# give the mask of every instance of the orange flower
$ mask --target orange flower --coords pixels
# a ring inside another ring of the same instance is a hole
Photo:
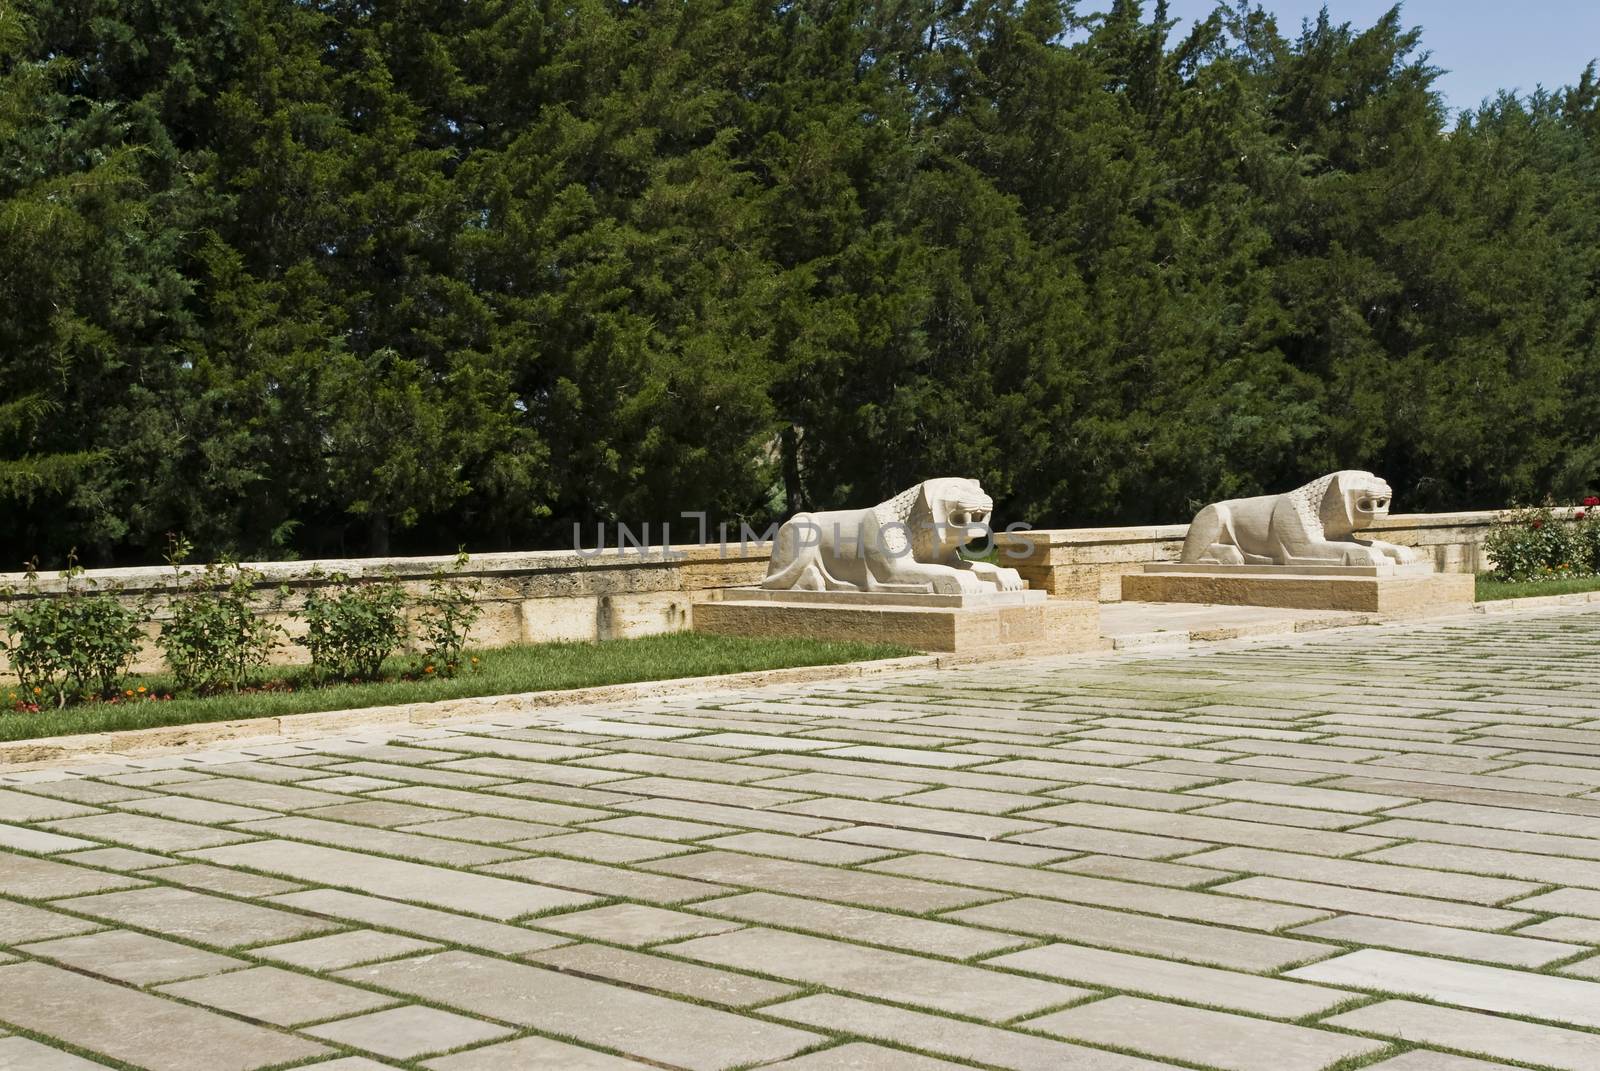
[[[434,666],[430,665],[426,666],[424,672],[431,675],[434,671]]]
[[[146,692],[147,690],[145,686],[139,686],[136,691],[142,694]]]

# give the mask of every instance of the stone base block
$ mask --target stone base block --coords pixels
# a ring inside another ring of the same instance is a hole
[[[760,599],[742,599],[732,594],[693,605],[692,628],[697,631],[727,635],[788,637],[895,644],[923,651],[965,654],[1016,648],[1018,653],[1068,653],[1100,649],[1105,645],[1099,633],[1099,608],[1096,602],[1050,599],[1022,604],[974,607],[854,604],[846,602],[783,602]]]
[[[1471,610],[1475,600],[1475,578],[1468,574],[1414,574],[1378,576],[1266,574],[1217,570],[1208,572],[1154,572],[1124,575],[1121,592],[1125,601],[1217,604],[1375,613],[1390,617],[1411,617]]]

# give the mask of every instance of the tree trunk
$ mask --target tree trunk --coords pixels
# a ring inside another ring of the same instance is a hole
[[[374,515],[369,520],[369,532],[368,555],[374,557],[386,557],[390,555],[390,525],[389,518],[385,515]]]

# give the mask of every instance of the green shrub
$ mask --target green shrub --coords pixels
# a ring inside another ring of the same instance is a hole
[[[184,573],[183,566],[191,547],[187,540],[171,536],[167,559],[175,574],[170,619],[163,624],[157,642],[180,688],[199,696],[238,690],[253,679],[285,636],[283,628],[252,608],[262,574],[226,561],[206,565],[203,570]],[[277,598],[281,601],[285,594],[281,589]]]
[[[67,586],[63,595],[45,596],[37,592],[37,573],[29,567],[27,597],[3,616],[4,638],[0,643],[28,701],[35,704],[63,707],[71,700],[108,698],[116,695],[119,679],[127,670],[139,648],[143,615],[111,594],[95,591],[94,581],[84,581],[75,556],[70,554],[68,567],[61,575]]]
[[[307,627],[304,643],[311,655],[314,668],[325,676],[349,681],[377,679],[383,663],[405,640],[407,631],[403,610],[405,598],[400,585],[391,581],[353,582],[347,574],[335,573],[327,577],[333,587],[313,589],[306,598],[303,614]]]
[[[1574,511],[1539,508],[1516,510],[1497,523],[1483,545],[1493,564],[1492,574],[1496,580],[1512,582],[1595,575],[1600,572],[1600,510],[1587,506]]]
[[[459,552],[450,571],[443,568],[435,569],[429,581],[427,593],[420,602],[416,622],[420,643],[418,654],[418,673],[452,678],[461,669],[464,649],[471,629],[481,615],[483,609],[477,600],[483,586],[479,579],[463,580],[449,574],[463,569],[471,558],[464,552]]]

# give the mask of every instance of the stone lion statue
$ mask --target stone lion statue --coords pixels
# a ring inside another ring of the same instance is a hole
[[[779,527],[763,589],[953,594],[1022,590],[1026,587],[1016,570],[960,558],[957,548],[986,534],[994,503],[975,480],[960,478],[930,479],[872,508],[797,514]]]
[[[1346,470],[1330,474],[1289,493],[1218,502],[1202,509],[1189,528],[1181,559],[1185,563],[1340,566],[1368,566],[1409,563],[1418,560],[1414,550],[1371,538],[1359,539],[1355,535],[1388,514],[1392,493],[1388,483],[1368,471]]]

